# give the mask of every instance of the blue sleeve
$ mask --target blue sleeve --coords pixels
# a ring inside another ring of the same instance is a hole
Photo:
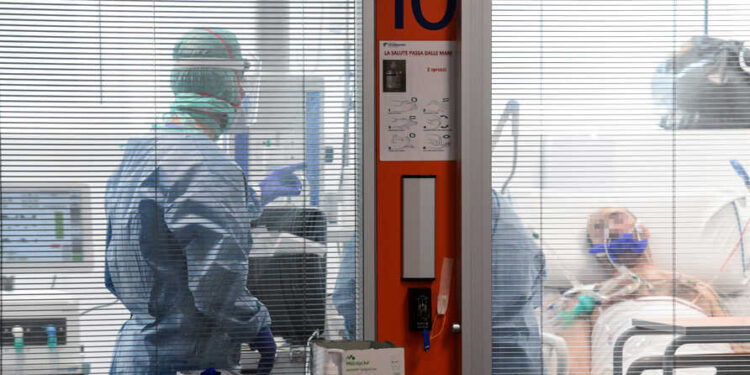
[[[493,281],[495,286],[503,286],[507,288],[496,288],[495,294],[501,293],[503,303],[498,306],[516,306],[530,301],[536,303],[535,298],[540,296],[544,271],[544,258],[542,250],[532,234],[525,226],[514,210],[511,201],[507,198],[499,195],[493,189],[492,204],[492,242],[493,264]]]
[[[356,335],[356,315],[356,287],[355,238],[354,236],[344,245],[343,254],[332,298],[333,303],[339,313],[344,317],[347,334],[349,335],[348,339],[354,339]]]
[[[535,297],[540,297],[542,265],[541,249],[515,212],[509,199],[498,194],[493,189],[492,196],[492,333],[493,351],[503,353],[502,360],[496,360],[493,356],[493,374],[530,373],[541,373],[541,343],[538,324],[534,311]]]
[[[165,212],[165,221],[169,229],[183,248],[186,259],[188,286],[193,297],[195,306],[209,321],[213,329],[218,328],[230,333],[237,342],[251,342],[261,329],[270,327],[270,316],[265,306],[247,290],[248,258],[250,243],[250,214],[247,209],[246,194],[246,185],[241,175],[237,175],[232,169],[208,163],[199,163],[185,166],[159,176],[161,184],[166,185]]]

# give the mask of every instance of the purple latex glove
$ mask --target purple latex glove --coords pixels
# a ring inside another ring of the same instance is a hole
[[[260,353],[261,357],[258,364],[257,375],[269,375],[274,365],[276,350],[277,348],[271,330],[268,328],[263,328],[252,342],[248,343],[251,349],[256,350]]]
[[[263,207],[277,198],[285,196],[297,196],[301,194],[302,188],[301,182],[294,172],[304,168],[305,162],[287,166],[273,171],[259,183],[261,194],[261,203]]]

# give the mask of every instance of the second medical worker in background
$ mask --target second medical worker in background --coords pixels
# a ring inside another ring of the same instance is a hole
[[[107,230],[106,285],[131,312],[131,317],[123,326],[118,337],[111,369],[111,374],[174,374],[178,371],[201,371],[211,368],[233,371],[239,366],[241,344],[246,343],[262,354],[257,374],[269,374],[272,369],[276,348],[270,328],[271,318],[265,306],[247,290],[248,256],[251,246],[250,222],[259,214],[261,203],[247,184],[243,171],[216,143],[217,139],[243,118],[247,89],[252,83],[246,73],[251,63],[243,59],[240,46],[234,34],[225,29],[192,29],[173,48],[174,67],[170,79],[174,100],[162,123],[156,124],[154,134],[130,140],[125,147],[122,162],[108,183],[106,198]],[[260,185],[263,205],[280,196],[299,194],[299,181],[287,175],[294,172],[287,169],[272,175]]]

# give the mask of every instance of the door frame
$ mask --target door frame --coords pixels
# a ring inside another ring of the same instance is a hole
[[[376,255],[377,248],[376,235],[377,231],[376,178],[376,162],[377,158],[376,141],[377,126],[375,122],[376,104],[375,73],[377,68],[375,53],[376,44],[375,25],[375,0],[362,0],[362,70],[360,79],[362,83],[362,126],[363,130],[362,143],[362,172],[361,181],[363,202],[361,223],[362,227],[361,246],[363,258],[362,263],[362,299],[363,339],[376,341],[377,329],[377,272]]]
[[[459,271],[461,310],[461,368],[463,374],[492,374],[491,301],[492,296],[491,209],[491,15],[492,9],[491,0],[462,0],[460,6],[460,12],[458,32],[459,48],[459,95],[460,127],[458,160],[460,180],[459,198],[460,206],[460,264]]]

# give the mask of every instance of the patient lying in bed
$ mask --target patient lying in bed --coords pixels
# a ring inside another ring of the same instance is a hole
[[[648,243],[649,230],[638,224],[636,217],[625,208],[603,208],[590,216],[587,227],[587,232],[591,247],[589,252],[597,258],[603,266],[611,272],[611,278],[594,286],[577,288],[566,293],[564,297],[553,302],[547,310],[547,321],[554,327],[555,333],[563,337],[568,344],[570,374],[586,374],[603,375],[612,373],[612,356],[611,347],[617,336],[629,327],[632,318],[650,318],[676,315],[683,317],[722,316],[726,315],[717,294],[710,285],[673,272],[658,269],[651,259]],[[637,356],[656,354],[663,350],[670,337],[643,337],[641,342],[630,341],[626,347],[625,365],[637,358],[628,358],[628,346],[638,351]],[[679,353],[698,352],[702,353],[731,351],[729,345],[715,344],[689,347]],[[682,374],[705,374],[700,370],[683,370]]]

